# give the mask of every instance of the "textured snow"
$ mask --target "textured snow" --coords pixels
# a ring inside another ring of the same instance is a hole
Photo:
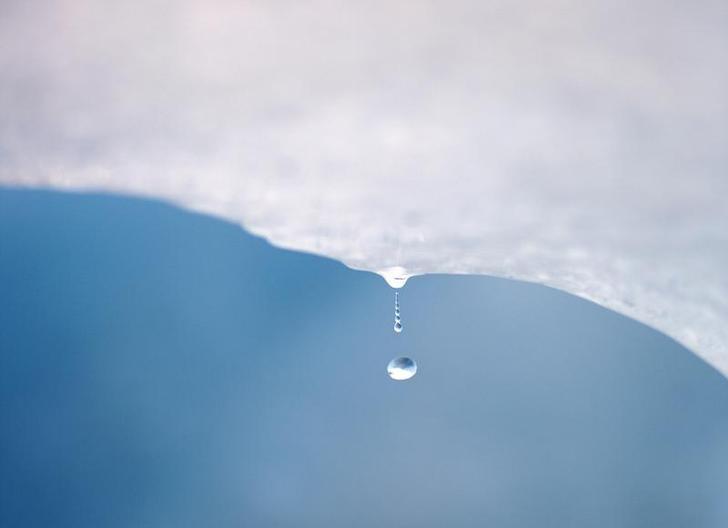
[[[728,374],[728,31],[728,11],[724,1],[424,1],[233,1],[125,2],[62,0],[51,2],[5,1],[0,8],[0,184],[116,192],[155,197],[237,222],[277,245],[336,258],[354,268],[379,272],[390,279],[434,272],[487,274],[541,283],[584,297],[661,330]]]

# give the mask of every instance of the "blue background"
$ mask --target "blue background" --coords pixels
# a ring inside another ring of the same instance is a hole
[[[382,279],[322,258],[279,250],[225,222],[145,200],[0,189],[0,527],[526,527],[539,526],[642,527],[728,527],[728,381],[676,343],[655,331],[587,302],[544,287],[486,277],[430,276],[413,278],[400,293],[404,333],[392,332],[393,294]],[[386,362],[399,354],[416,358],[421,369],[412,381],[396,383],[386,377]]]

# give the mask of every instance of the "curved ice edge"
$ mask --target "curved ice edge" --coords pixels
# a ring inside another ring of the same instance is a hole
[[[391,288],[399,289],[405,286],[409,278],[433,273],[455,275],[478,275],[513,280],[551,288],[556,290],[593,303],[601,307],[633,320],[654,330],[678,343],[728,379],[728,356],[724,347],[713,342],[710,346],[699,346],[679,337],[679,333],[662,327],[655,321],[647,320],[641,312],[633,313],[629,307],[616,304],[608,299],[592,297],[583,291],[577,291],[544,281],[532,280],[528,278],[489,272],[466,270],[429,271],[420,269],[413,271],[401,266],[391,266],[377,269],[367,267],[360,262],[352,263],[322,251],[318,251],[304,244],[298,244],[290,239],[284,241],[274,240],[263,226],[248,225],[240,219],[221,213],[215,206],[203,201],[183,200],[177,197],[158,194],[97,186],[72,186],[62,187],[50,185],[3,185],[4,188],[19,190],[40,190],[65,193],[114,196],[153,201],[175,207],[187,212],[208,216],[238,226],[247,233],[266,242],[272,247],[279,249],[314,255],[318,257],[333,260],[353,270],[374,273],[382,277]]]

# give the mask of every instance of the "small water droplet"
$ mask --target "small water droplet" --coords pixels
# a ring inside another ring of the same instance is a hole
[[[403,328],[401,323],[400,321],[396,321],[394,325],[394,331],[397,333],[401,333]]]
[[[407,357],[397,357],[399,358],[392,359],[387,366],[387,371],[390,378],[396,381],[403,381],[411,378],[417,373],[417,365],[415,361]]]

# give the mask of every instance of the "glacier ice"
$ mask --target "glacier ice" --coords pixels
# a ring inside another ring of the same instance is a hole
[[[555,0],[313,2],[182,0],[171,9],[160,2],[67,0],[38,5],[14,0],[3,4],[0,24],[0,184],[116,192],[160,198],[239,223],[278,246],[330,256],[354,268],[379,272],[395,288],[414,275],[437,272],[488,274],[544,284],[581,296],[662,330],[728,375],[728,34],[728,11],[720,1],[670,2]]]

